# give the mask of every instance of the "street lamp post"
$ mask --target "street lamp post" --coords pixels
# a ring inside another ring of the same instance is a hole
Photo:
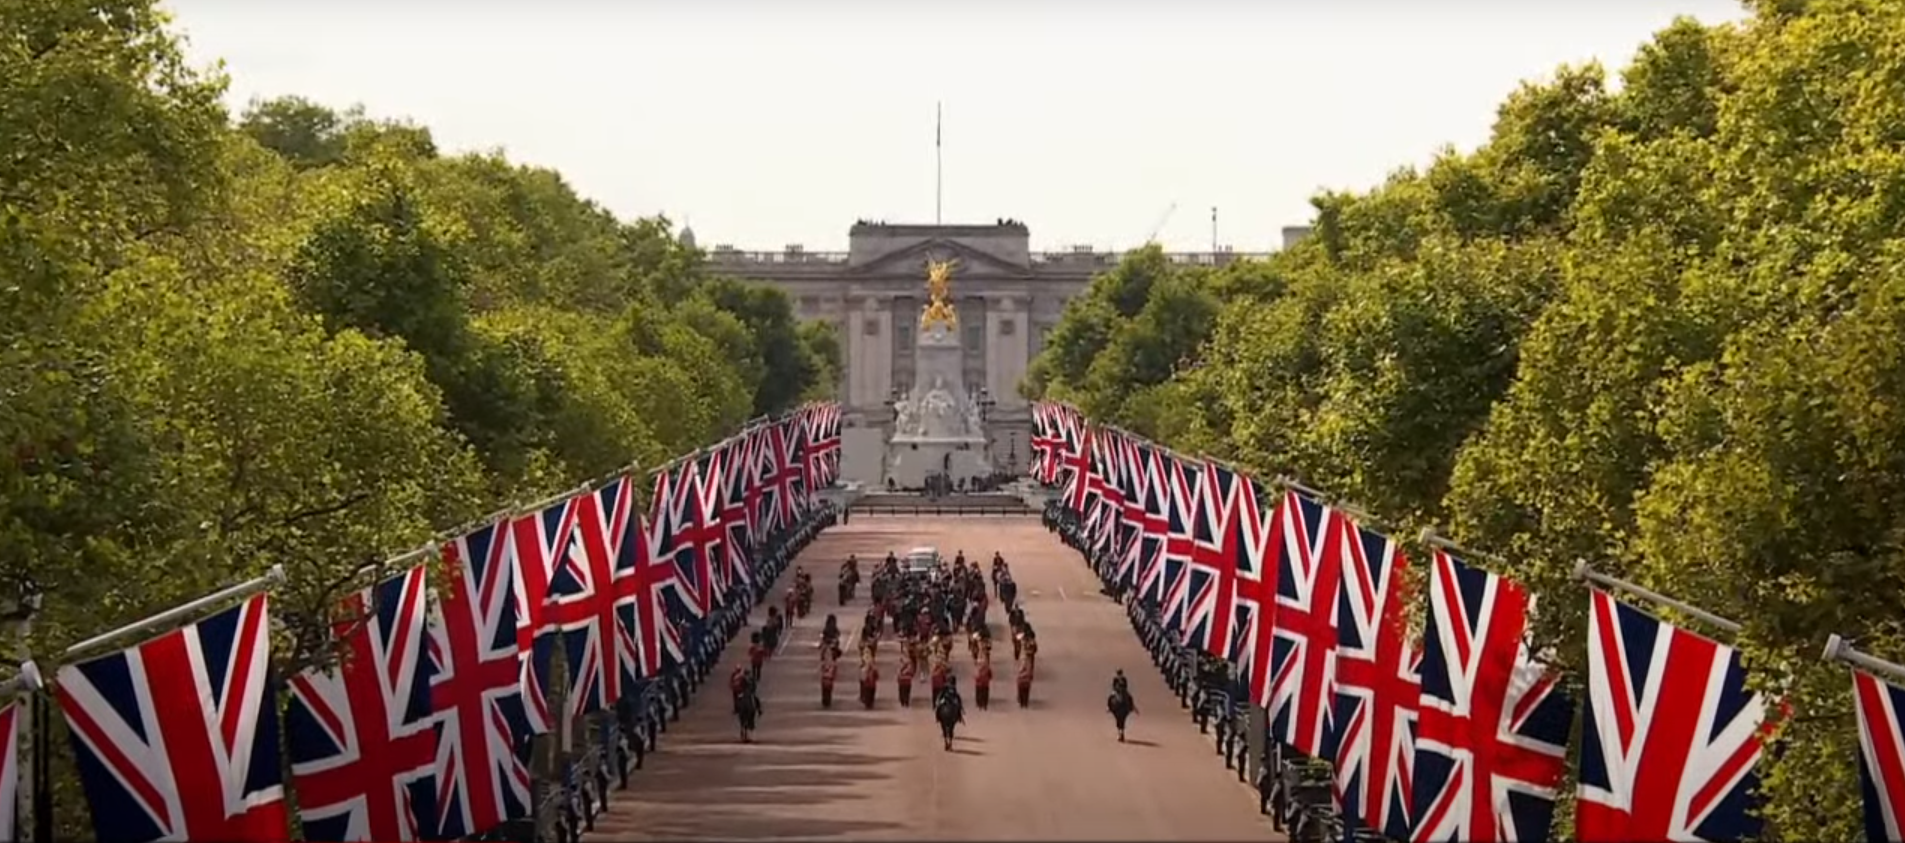
[[[979,418],[986,438],[987,446],[986,450],[988,463],[993,455],[994,438],[989,424],[991,411],[997,402],[991,396],[988,389],[982,386],[979,390],[976,404],[979,411]]]

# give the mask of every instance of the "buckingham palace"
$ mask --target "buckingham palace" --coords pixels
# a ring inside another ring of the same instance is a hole
[[[1123,254],[1080,247],[1056,253],[1030,251],[1028,227],[1017,221],[1003,220],[990,224],[925,225],[860,222],[851,226],[847,252],[818,252],[793,244],[777,252],[746,251],[724,244],[707,249],[710,268],[719,274],[772,283],[789,293],[800,319],[828,321],[840,332],[844,366],[838,394],[848,430],[867,430],[860,438],[872,443],[891,422],[893,398],[910,390],[917,326],[926,298],[922,271],[928,260],[951,260],[958,266],[950,288],[958,316],[965,384],[988,401],[988,450],[995,465],[1021,467],[1028,463],[1029,406],[1017,389],[1031,359],[1039,353],[1069,298],[1085,290],[1094,275],[1114,267]],[[1216,266],[1246,256],[1240,252],[1172,254],[1173,262]],[[857,445],[845,442],[849,464]],[[693,233],[684,229],[683,239],[692,243]]]

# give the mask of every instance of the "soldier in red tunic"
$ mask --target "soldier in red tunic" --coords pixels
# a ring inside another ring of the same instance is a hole
[[[898,687],[898,699],[902,707],[910,707],[912,684],[917,671],[917,665],[910,660],[902,664],[897,675]]]
[[[834,687],[837,676],[839,650],[835,648],[827,652],[821,664],[821,700],[823,708],[831,708]]]
[[[988,708],[989,694],[989,685],[993,677],[993,668],[989,662],[981,662],[975,674],[974,681],[974,700],[979,709],[984,710]]]
[[[870,710],[874,707],[879,679],[879,672],[876,664],[870,661],[863,662],[860,683],[860,697],[864,708]]]
[[[753,679],[758,681],[768,653],[768,648],[764,645],[760,631],[751,634],[748,652],[748,657]]]
[[[951,674],[950,664],[944,661],[938,661],[933,666],[930,677],[931,689],[935,700],[947,685]]]
[[[1029,707],[1030,696],[1033,679],[1033,664],[1031,659],[1025,659],[1020,661],[1020,666],[1017,677],[1017,690],[1018,702],[1021,708]]]

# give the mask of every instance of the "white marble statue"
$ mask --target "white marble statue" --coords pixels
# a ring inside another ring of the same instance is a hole
[[[917,433],[917,414],[914,401],[909,398],[898,401],[895,406],[896,419],[895,424],[895,435],[911,435]]]

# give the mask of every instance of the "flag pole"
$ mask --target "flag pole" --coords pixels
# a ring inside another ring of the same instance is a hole
[[[935,132],[936,182],[935,187],[935,225],[943,225],[943,104],[936,102]]]
[[[1829,638],[1822,657],[1828,661],[1838,661],[1884,678],[1895,684],[1905,685],[1905,666],[1864,653],[1856,649],[1838,634],[1831,634]]]
[[[1506,565],[1505,560],[1492,554],[1471,549],[1439,534],[1434,527],[1424,527],[1418,535],[1419,542],[1432,548],[1440,549],[1464,558],[1487,561],[1497,565]]]
[[[273,566],[266,574],[231,586],[174,608],[96,636],[68,647],[62,655],[67,659],[124,638],[140,634],[187,617],[215,604],[247,598],[283,583],[286,577],[282,563]]]
[[[35,663],[29,660],[19,665],[18,674],[0,685],[0,699],[10,698],[39,690],[43,685],[43,679]]]
[[[1585,560],[1576,560],[1572,575],[1575,580],[1600,586],[1611,591],[1618,591],[1659,606],[1670,608],[1733,634],[1738,634],[1743,628],[1740,624],[1686,603],[1665,596],[1630,582],[1594,571]]]

